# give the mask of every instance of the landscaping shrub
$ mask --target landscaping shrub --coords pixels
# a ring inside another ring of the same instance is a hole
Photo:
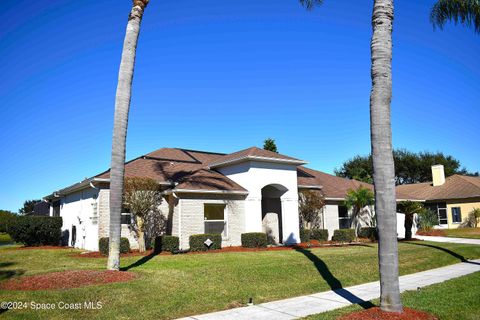
[[[305,242],[309,242],[311,238],[311,230],[309,229],[300,229],[300,239],[302,243]]]
[[[99,239],[99,252],[103,255],[108,255],[109,251],[109,238],[107,237],[103,237]],[[130,252],[130,244],[128,238],[122,237],[121,236],[120,243],[120,253],[126,253]]]
[[[336,229],[338,230],[334,230],[334,233],[332,237],[332,241],[341,242],[353,242],[355,238],[355,230],[353,229]]]
[[[418,224],[417,224],[419,229],[426,231],[430,230],[435,226],[439,224],[438,216],[437,213],[427,208],[422,208],[417,214]]]
[[[12,219],[8,228],[8,232],[14,241],[18,243],[22,243],[28,246],[54,245],[56,246],[60,244],[62,220],[62,218],[60,217],[30,216],[19,216]]]
[[[327,241],[328,239],[328,230],[324,229],[312,229],[311,232],[310,239],[312,240],[323,241]]]
[[[8,226],[13,222],[16,217],[16,215],[10,212],[4,210],[0,210],[0,232],[8,232]]]
[[[179,250],[179,237],[168,235],[163,235],[155,238],[154,247],[154,249],[155,253],[166,252],[175,252]]]
[[[253,248],[263,248],[267,246],[267,237],[266,233],[254,232],[250,232],[252,233],[245,233],[241,234],[241,241],[242,247]]]
[[[189,239],[190,252],[191,251],[205,251],[210,250],[221,249],[221,244],[222,238],[221,234],[197,234],[195,235],[191,235]],[[207,247],[204,243],[207,239],[209,239],[213,242],[211,246]]]
[[[374,241],[378,240],[378,233],[376,227],[361,227],[358,233],[358,237],[363,238],[367,238],[371,240],[372,241]]]

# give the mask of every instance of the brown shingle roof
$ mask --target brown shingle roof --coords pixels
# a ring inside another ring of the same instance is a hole
[[[368,188],[373,190],[373,185],[355,180],[339,177],[315,170],[301,166],[297,168],[297,180],[299,186],[321,186],[323,194],[327,198],[344,199],[348,191],[352,189],[356,189],[361,186]]]
[[[295,164],[301,164],[305,163],[304,161],[278,153],[258,148],[259,147],[251,147],[246,149],[219,157],[209,162],[209,166],[213,168],[225,164],[243,160],[244,159],[267,159],[283,161],[287,162],[291,162]]]
[[[397,186],[397,192],[400,192],[405,195],[405,199],[439,200],[470,198],[480,197],[480,177],[473,177],[458,175],[453,175],[446,178],[444,185],[434,187],[431,182],[403,185]]]

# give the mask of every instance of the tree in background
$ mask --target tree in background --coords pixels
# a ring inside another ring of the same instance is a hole
[[[278,153],[278,150],[274,139],[270,138],[268,138],[264,140],[264,142],[263,149]]]
[[[323,222],[323,216],[321,215],[321,211],[325,204],[325,200],[323,195],[320,191],[312,190],[304,190],[299,192],[299,212],[300,222],[302,229],[320,228],[320,227]]]
[[[17,215],[10,211],[6,210],[0,210],[0,232],[4,233],[7,232],[8,232],[8,227],[9,225]]]
[[[474,28],[475,33],[480,33],[480,0],[439,0],[433,7],[431,11],[430,20],[433,25],[442,29],[447,21],[452,21],[456,24],[460,23]]]
[[[123,200],[125,208],[129,209],[133,216],[134,223],[133,228],[137,236],[140,252],[146,251],[145,232],[146,226],[145,224],[146,220],[151,220],[150,215],[159,215],[159,207],[162,201],[160,186],[156,181],[150,178],[136,177],[125,179]]]
[[[144,12],[149,0],[133,0],[131,9],[128,20],[119,70],[115,102],[114,123],[112,142],[111,158],[110,181],[110,211],[109,252],[107,264],[107,269],[112,270],[119,270],[120,263],[121,214],[124,178],[127,128],[132,89],[132,85],[137,45],[140,31],[140,27]]]
[[[397,206],[397,211],[404,214],[405,216],[404,224],[405,230],[405,239],[409,241],[412,237],[412,230],[414,219],[414,214],[418,213],[419,212],[423,209],[423,205],[422,204],[418,202],[408,201],[401,201]]]
[[[34,199],[36,200],[26,200],[23,205],[23,207],[19,209],[19,214],[24,215],[30,214],[34,212],[34,205],[42,201],[40,200]]]
[[[398,149],[393,152],[395,167],[395,181],[396,185],[424,182],[428,182],[432,180],[431,173],[431,166],[437,164],[443,164],[446,177],[456,174],[478,176],[478,173],[469,173],[466,169],[461,167],[460,161],[449,155],[446,155],[441,152],[432,153],[427,151],[416,153],[408,151],[404,149]],[[372,156],[362,156],[358,155],[343,163],[341,168],[335,170],[335,175],[370,183],[372,183],[373,169]]]
[[[370,207],[374,204],[374,193],[369,189],[361,186],[355,190],[348,190],[345,200],[345,205],[348,209],[352,211],[351,218],[351,226],[355,231],[355,235],[358,236],[358,232],[362,221],[370,226],[372,224],[373,216],[372,211]]]

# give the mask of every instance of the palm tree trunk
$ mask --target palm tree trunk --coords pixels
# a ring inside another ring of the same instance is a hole
[[[141,22],[145,8],[150,0],[133,0],[132,8],[129,16],[123,48],[119,72],[115,104],[114,126],[112,144],[111,168],[110,173],[110,198],[109,253],[107,267],[110,270],[119,270],[120,262],[121,213],[124,177],[125,149],[129,110],[136,51]]]
[[[405,216],[404,226],[405,228],[405,240],[411,240],[412,236],[413,217],[415,215],[412,213],[406,213]]]
[[[402,312],[402,307],[399,290],[398,267],[398,251],[396,227],[396,209],[394,171],[390,116],[390,107],[392,92],[391,63],[392,57],[393,0],[374,0],[372,19],[373,36],[371,42],[371,68],[372,88],[370,100],[371,143],[374,173],[375,199],[379,237],[379,263],[381,294],[380,306],[383,311]]]

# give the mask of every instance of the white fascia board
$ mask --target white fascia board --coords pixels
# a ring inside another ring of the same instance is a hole
[[[301,189],[321,189],[324,187],[320,185],[298,185],[298,188]]]
[[[248,195],[249,192],[247,191],[226,190],[207,190],[187,189],[172,189],[164,192],[165,194],[178,193],[185,193],[206,194],[229,194],[244,195]]]
[[[242,157],[233,159],[221,162],[214,163],[209,166],[211,168],[215,168],[234,164],[245,161],[252,161],[267,162],[278,163],[296,165],[302,165],[307,164],[307,162],[302,160],[285,159],[273,158],[269,157],[251,156],[244,156]]]

